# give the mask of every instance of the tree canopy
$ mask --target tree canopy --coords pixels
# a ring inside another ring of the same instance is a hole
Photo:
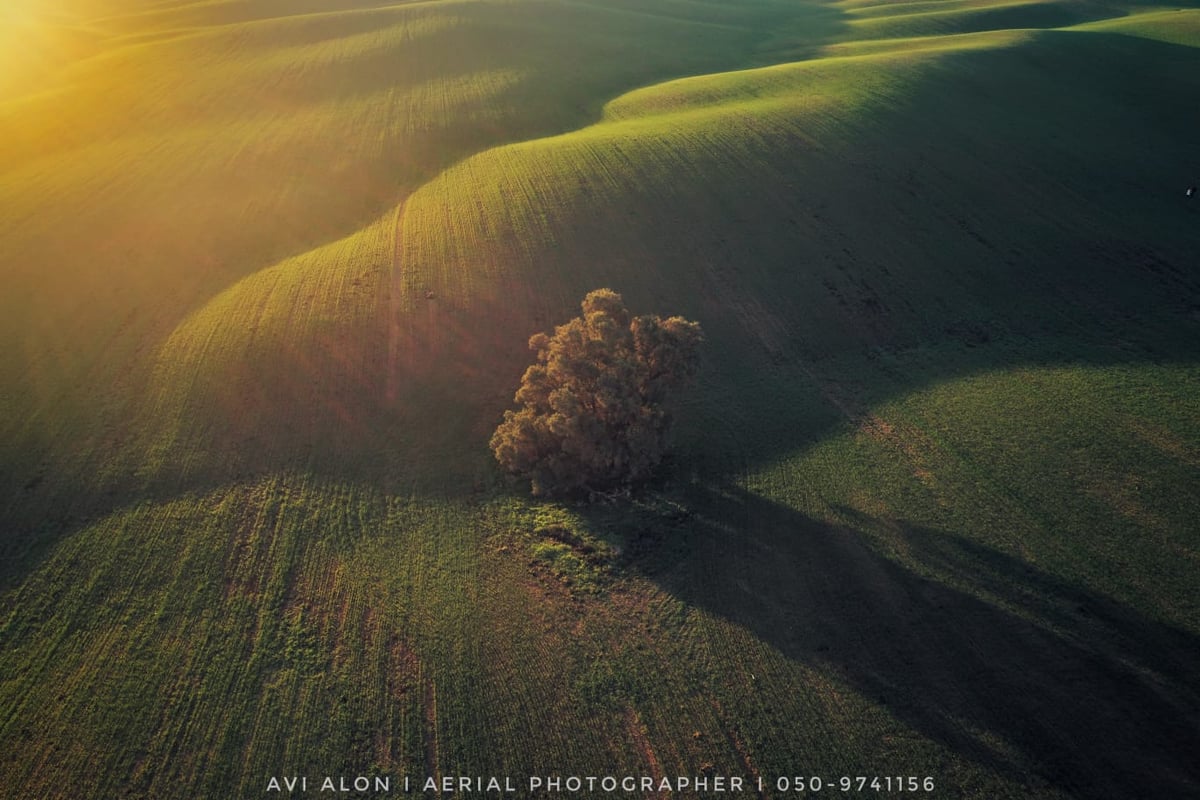
[[[702,334],[699,324],[676,316],[664,320],[657,315],[631,316],[618,293],[606,288],[590,292],[582,302],[583,315],[557,327],[552,337],[540,332],[528,340],[537,360],[525,372],[515,400],[521,408],[508,411],[492,437],[491,448],[502,468],[529,479],[535,496],[620,490],[647,478],[666,452],[674,399],[697,372]]]

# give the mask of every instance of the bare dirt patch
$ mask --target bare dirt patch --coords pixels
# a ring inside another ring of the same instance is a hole
[[[656,785],[660,784],[664,776],[661,764],[653,747],[650,742],[646,728],[635,708],[628,706],[625,711],[625,718],[626,728],[631,740],[649,768]],[[663,795],[659,793],[654,793],[647,796],[658,797]]]
[[[722,706],[716,698],[711,698],[711,703],[729,745],[736,753],[740,762],[748,775],[758,797],[763,798],[765,793],[757,789],[762,775],[751,757],[749,750],[741,736],[737,726],[729,723]]]

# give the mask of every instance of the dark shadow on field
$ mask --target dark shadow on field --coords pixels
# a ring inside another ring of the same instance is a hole
[[[844,508],[854,528],[822,523],[781,505],[735,488],[710,489],[692,485],[678,494],[688,514],[647,520],[630,541],[628,564],[680,599],[732,621],[791,658],[836,676],[915,730],[968,759],[1031,788],[1047,785],[1079,798],[1188,797],[1200,794],[1200,639],[953,533],[927,529],[898,520],[871,519]],[[861,531],[884,529],[927,576],[878,553]]]

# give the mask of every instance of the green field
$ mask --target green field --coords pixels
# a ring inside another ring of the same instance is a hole
[[[0,12],[0,798],[191,800],[373,795],[316,791],[322,776],[514,776],[742,776],[765,797],[892,797],[912,792],[837,791],[840,776],[932,776],[938,799],[1200,797],[1200,199],[1183,196],[1200,178],[1200,9],[1116,0],[198,0],[14,0]],[[703,373],[684,405],[664,477],[629,503],[586,505],[535,500],[499,472],[486,446],[530,359],[527,337],[573,317],[585,292],[608,285],[637,313],[681,314],[704,325]],[[267,792],[272,776],[309,776],[309,792]],[[821,791],[780,790],[777,778],[823,777]]]

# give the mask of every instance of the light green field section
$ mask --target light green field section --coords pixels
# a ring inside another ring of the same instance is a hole
[[[1116,33],[1190,47],[1200,47],[1200,12],[1194,9],[1173,8],[1159,11],[1147,11],[1115,19],[1108,19],[1076,26],[1074,30]]]
[[[27,6],[45,36],[88,30],[88,46],[51,53],[0,88],[0,555],[0,781],[15,798],[260,797],[270,776],[385,775],[745,775],[931,775],[940,798],[1188,796],[1196,790],[1200,479],[1200,219],[1182,189],[1200,181],[1196,11],[1088,3],[716,3],[669,0],[374,3],[329,1],[77,2]],[[678,313],[700,321],[708,337],[699,387],[686,401],[667,478],[626,507],[535,503],[497,474],[485,446],[529,359],[527,337],[567,319],[597,286],[616,288],[635,312]]]

